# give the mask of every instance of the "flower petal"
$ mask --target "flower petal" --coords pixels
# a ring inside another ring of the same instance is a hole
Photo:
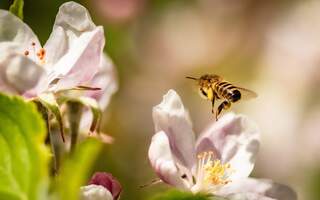
[[[226,196],[231,194],[244,193],[252,193],[263,196],[279,200],[296,200],[297,196],[295,192],[289,187],[288,186],[272,182],[271,180],[263,179],[245,178],[243,179],[234,181],[221,188],[219,192],[219,195]]]
[[[98,73],[94,76],[90,84],[91,87],[96,87],[101,89],[102,90],[92,91],[88,91],[86,95],[95,99],[99,102],[99,105],[102,110],[106,108],[109,103],[110,100],[112,95],[117,91],[118,87],[118,83],[115,69],[112,61],[105,53],[102,57],[101,64],[100,64]]]
[[[155,131],[157,132],[162,131],[166,133],[169,139],[170,147],[173,157],[176,162],[190,170],[195,164],[195,153],[194,148],[195,140],[191,122],[190,122],[188,113],[185,109],[181,100],[177,93],[173,90],[169,90],[167,94],[163,98],[162,102],[158,105],[153,108],[153,119],[155,126]]]
[[[73,46],[74,43],[76,43],[76,39],[84,33],[88,32],[92,32],[96,27],[92,21],[90,15],[85,7],[77,3],[73,2],[67,2],[60,6],[59,11],[57,14],[51,35],[50,36],[44,47],[47,51],[47,62],[51,64],[55,63],[65,54],[69,51],[70,46]]]
[[[2,91],[17,93],[22,94],[28,90],[33,88],[37,85],[40,80],[44,78],[45,74],[44,69],[40,66],[24,55],[15,53],[15,51],[18,47],[12,43],[0,43],[0,52],[2,52],[0,56],[0,87]]]
[[[103,26],[96,26],[92,21],[86,8],[79,4],[74,2],[69,2],[62,5],[59,9],[55,22],[52,33],[45,46],[46,52],[46,67],[49,72],[49,83],[55,80],[59,80],[55,87],[51,88],[52,90],[69,89],[81,84],[86,83],[91,80],[98,70],[102,55],[102,51],[105,44]]]
[[[89,186],[85,186],[81,187],[80,192],[80,200],[113,200],[113,197],[109,191],[104,187],[100,185],[87,185]]]
[[[170,147],[169,140],[166,134],[162,131],[160,131],[153,136],[152,141],[149,148],[148,154],[151,165],[161,180],[166,183],[179,188],[183,189],[187,188],[183,181],[181,177],[181,175],[173,158],[173,156]]]
[[[34,42],[35,43],[35,47],[39,47],[40,45],[39,41],[37,37],[29,27],[28,25],[27,25],[17,17],[11,13],[5,10],[0,10],[0,42],[11,42],[15,43],[19,45],[19,50],[21,50],[21,54],[23,54],[25,50],[27,50],[31,51],[33,47],[30,45]]]
[[[78,38],[76,43],[69,49],[68,53],[63,56],[54,66],[51,72],[49,72],[50,76],[50,80],[52,81],[58,78],[59,80],[53,89],[54,91],[65,89],[69,89],[87,82],[90,81],[97,72],[99,67],[103,49],[104,45],[104,33],[102,27],[97,27],[94,31],[90,32],[84,33]]]
[[[212,124],[199,138],[197,142],[197,152],[199,153],[204,150],[210,150],[218,153],[216,156],[224,163],[230,162],[231,168],[235,170],[230,176],[230,179],[244,178],[249,176],[254,166],[255,157],[257,152],[259,148],[259,134],[260,132],[255,123],[246,117],[242,115],[236,115],[232,113],[229,113],[220,118],[217,122]]]

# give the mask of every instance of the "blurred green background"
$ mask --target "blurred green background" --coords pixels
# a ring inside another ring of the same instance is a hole
[[[97,159],[95,167],[92,171],[110,171],[120,180],[124,188],[122,199],[146,199],[157,192],[167,190],[166,186],[158,185],[140,189],[138,185],[144,185],[156,177],[149,164],[147,157],[148,145],[153,134],[152,107],[160,102],[164,94],[171,88],[176,89],[190,112],[195,131],[199,134],[213,119],[210,113],[210,104],[200,99],[192,82],[188,81],[184,76],[199,76],[206,73],[219,74],[231,82],[252,89],[260,95],[257,99],[239,104],[233,107],[233,111],[246,114],[258,122],[263,135],[261,148],[254,173],[255,177],[268,178],[290,185],[297,191],[300,200],[320,199],[320,89],[320,1],[314,0],[295,1],[283,0],[188,0],[85,0],[79,2],[88,8],[96,24],[104,25],[106,36],[106,51],[117,66],[120,88],[105,111],[103,130],[115,138],[114,144],[106,146]],[[59,6],[66,1],[50,0],[25,0],[24,16],[26,21],[44,44],[49,35]],[[12,1],[0,0],[0,8],[7,10]]]

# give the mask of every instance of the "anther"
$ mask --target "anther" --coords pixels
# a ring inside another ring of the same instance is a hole
[[[32,46],[35,46],[36,45],[35,42],[32,42]]]
[[[29,51],[26,50],[24,53],[25,56],[28,56],[29,55]]]

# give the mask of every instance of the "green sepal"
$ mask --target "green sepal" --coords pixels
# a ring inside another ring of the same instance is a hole
[[[88,97],[80,97],[79,100],[82,104],[86,106],[91,110],[93,117],[92,122],[90,128],[90,132],[94,132],[96,131],[99,135],[100,129],[100,123],[102,115],[102,112],[98,103],[95,99]]]
[[[24,0],[14,0],[13,4],[10,6],[9,11],[13,14],[20,18],[22,21],[23,19],[23,14]]]
[[[61,104],[65,103],[69,101],[78,102],[82,104],[84,106],[90,109],[91,112],[93,117],[90,127],[90,132],[97,132],[99,135],[100,129],[100,125],[102,114],[102,112],[98,103],[95,99],[88,97],[81,97],[75,98],[61,95],[58,99],[59,104]]]
[[[55,117],[58,123],[58,124],[60,131],[60,132],[63,142],[65,142],[64,133],[64,128],[62,116],[61,112],[59,108],[59,106],[54,95],[55,94],[49,93],[41,93],[36,100],[40,100],[38,101],[49,110]]]

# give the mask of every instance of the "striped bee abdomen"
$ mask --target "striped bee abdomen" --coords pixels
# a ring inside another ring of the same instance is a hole
[[[235,91],[234,89],[230,98],[231,103],[232,102],[235,102],[241,99],[241,92],[239,90],[235,89]]]
[[[225,98],[225,96],[223,94],[225,90],[225,88],[229,87],[227,86],[231,86],[233,85],[225,81],[220,81],[222,82],[218,82],[215,86],[216,92],[220,98]]]
[[[216,92],[220,98],[225,99],[231,102],[235,102],[241,99],[241,93],[238,89],[237,91],[237,87],[227,82],[223,81],[216,84]]]

